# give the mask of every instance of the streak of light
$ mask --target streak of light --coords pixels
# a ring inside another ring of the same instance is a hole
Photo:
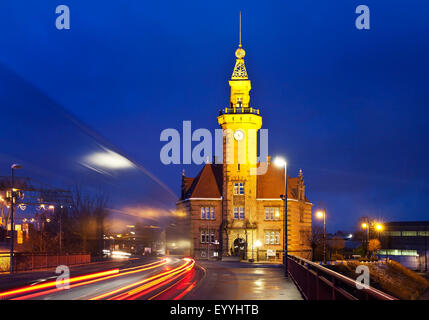
[[[164,282],[167,280],[176,275],[182,275],[182,273],[185,273],[191,270],[191,266],[190,266],[186,268],[182,268],[173,272],[170,273],[172,274],[168,274],[158,279],[156,279],[149,283],[137,288],[132,290],[127,293],[130,296],[134,295],[148,288],[160,283],[161,283],[165,284],[170,282]],[[192,266],[193,268],[193,263]]]
[[[162,287],[167,284],[179,278],[184,274],[181,273],[170,279],[167,279],[166,281],[159,284],[153,287],[148,290],[142,292],[128,299],[131,300],[135,300],[141,297],[146,295],[151,292]],[[175,282],[174,284],[170,286],[164,290],[157,294],[147,299],[150,300],[151,300],[160,294],[164,292],[177,284]]]
[[[135,267],[128,268],[126,269],[122,269],[120,273],[117,273],[103,277],[87,281],[74,284],[69,286],[70,289],[77,287],[94,283],[126,275],[141,272],[147,270],[153,269],[161,266],[167,263],[166,259],[163,260]],[[55,289],[47,290],[28,295],[22,296],[11,300],[24,300],[34,298],[39,296],[54,293],[64,289],[53,288]],[[57,283],[54,281],[54,286]],[[30,288],[34,288],[34,286]],[[44,284],[47,285],[48,283]],[[119,270],[120,269],[114,269]]]
[[[85,158],[85,160],[81,163],[91,169],[93,168],[97,169],[98,168],[102,168],[114,170],[126,169],[130,169],[135,167],[133,163],[126,158],[119,154],[111,150],[104,148],[104,152],[99,152],[93,153]]]
[[[173,288],[173,287],[178,286],[182,283],[187,281],[187,278],[191,278],[192,277],[191,273],[187,273],[189,274],[180,280],[180,281],[173,284],[162,291],[153,296],[149,298],[148,299],[148,300],[152,300],[167,292]],[[192,286],[190,290],[189,291],[195,286],[190,285]],[[182,275],[177,276],[178,277]],[[138,298],[137,296],[136,298]],[[196,284],[196,281],[195,282]]]
[[[176,268],[157,274],[153,276],[137,282],[108,292],[94,297],[90,298],[90,300],[97,300],[105,298],[134,287],[151,282],[150,285],[155,285],[154,280],[164,277],[164,280],[167,275],[172,276],[171,274],[176,274],[184,270],[188,270],[192,269],[195,263],[194,259],[184,258],[185,263]],[[138,288],[130,291],[131,292],[136,292],[137,289],[141,289],[139,291],[146,289],[148,286],[145,285]],[[113,298],[118,298],[122,296],[122,294],[115,297]]]
[[[56,286],[57,282],[56,281],[52,281],[50,282],[49,282],[37,285],[24,287],[3,292],[0,293],[0,297],[3,298],[7,296],[14,295],[27,292],[32,291],[48,288],[54,286]],[[119,269],[112,269],[114,270],[110,270],[87,275],[74,277],[69,279],[69,283],[96,278],[119,273]]]
[[[197,281],[194,281],[191,285],[186,288],[183,292],[174,298],[172,299],[174,300],[178,300],[185,296],[188,293],[196,286]]]

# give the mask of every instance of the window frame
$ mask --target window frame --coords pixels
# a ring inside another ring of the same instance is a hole
[[[268,245],[280,245],[280,231],[272,230],[265,230],[265,244]]]
[[[269,206],[265,207],[265,220],[268,221],[279,221],[280,219],[280,207],[276,206]],[[275,214],[278,213],[278,215]]]
[[[236,220],[245,220],[245,210],[244,206],[234,206],[233,209],[233,219]]]
[[[236,195],[245,195],[244,182],[234,182],[233,189],[233,194]]]
[[[200,219],[203,220],[215,220],[216,217],[215,212],[215,207],[213,206],[201,206],[200,209]]]

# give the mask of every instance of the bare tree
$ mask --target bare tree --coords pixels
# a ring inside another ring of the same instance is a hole
[[[78,235],[81,241],[81,251],[99,255],[103,248],[104,224],[106,218],[108,214],[106,207],[107,206],[108,198],[106,194],[102,193],[95,194],[83,193],[79,187],[76,187],[73,192],[73,203],[71,212],[74,228],[73,232]]]
[[[323,243],[323,234],[324,234],[322,226],[313,226],[311,232],[306,232],[307,242],[311,244],[310,245],[312,249],[312,261],[315,261],[316,259],[319,255],[319,253],[322,253]]]

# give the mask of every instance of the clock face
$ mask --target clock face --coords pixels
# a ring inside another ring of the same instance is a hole
[[[243,139],[244,137],[244,132],[241,130],[237,130],[234,132],[234,136],[235,140],[239,141]]]

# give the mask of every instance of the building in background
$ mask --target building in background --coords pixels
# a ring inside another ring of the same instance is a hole
[[[388,258],[399,262],[405,266],[413,270],[428,271],[428,257],[429,221],[419,221],[407,222],[389,222],[384,224],[384,230],[380,236],[382,248],[378,253],[382,258]]]
[[[177,204],[178,218],[177,229],[190,241],[186,252],[197,258],[215,258],[221,256],[235,256],[242,259],[267,260],[281,260],[283,249],[284,202],[281,197],[285,189],[285,176],[284,168],[279,168],[273,165],[269,157],[265,162],[257,163],[257,133],[262,125],[262,117],[259,110],[250,105],[250,95],[251,85],[244,63],[245,52],[240,43],[235,53],[236,61],[229,85],[231,89],[229,107],[220,110],[217,120],[224,133],[223,142],[223,160],[221,164],[207,162],[195,178],[186,177],[183,171],[182,179],[181,196]],[[287,211],[288,233],[288,249],[290,253],[311,258],[311,241],[312,205],[305,195],[305,188],[302,169],[296,178],[288,177]],[[255,174],[259,167],[264,174]]]

